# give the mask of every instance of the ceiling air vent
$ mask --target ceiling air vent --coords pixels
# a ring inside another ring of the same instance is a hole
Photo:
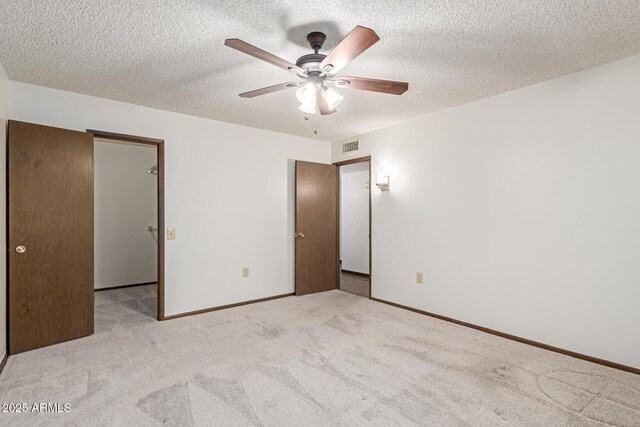
[[[354,142],[343,143],[342,146],[342,152],[345,153],[355,151],[359,150],[358,149],[358,141],[352,141]]]

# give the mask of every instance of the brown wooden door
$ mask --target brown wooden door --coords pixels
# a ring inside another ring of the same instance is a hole
[[[337,288],[338,262],[337,229],[338,225],[337,198],[337,168],[333,165],[296,161],[296,244],[295,248],[296,266],[295,281],[296,295],[301,295],[333,289]]]
[[[93,231],[93,140],[91,134],[19,122],[10,121],[8,132],[8,192],[9,352],[13,354],[92,334],[94,326],[93,282],[94,278]]]

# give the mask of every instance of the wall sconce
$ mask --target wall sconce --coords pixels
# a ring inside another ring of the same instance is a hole
[[[376,177],[376,186],[382,191],[389,191],[389,176],[382,172],[377,172]]]

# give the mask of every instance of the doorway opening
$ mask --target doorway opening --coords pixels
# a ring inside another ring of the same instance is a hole
[[[95,213],[94,220],[95,268],[94,281],[96,330],[103,326],[110,327],[114,322],[135,321],[153,318],[159,320],[164,320],[164,265],[163,140],[89,130],[94,138],[94,189]]]
[[[344,291],[367,298],[371,297],[371,212],[370,157],[364,157],[334,164],[338,166],[339,184],[339,263],[340,267],[339,288]]]

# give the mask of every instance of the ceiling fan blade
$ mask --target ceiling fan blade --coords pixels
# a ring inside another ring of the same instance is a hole
[[[337,111],[334,109],[330,109],[328,104],[321,91],[320,88],[316,88],[316,102],[321,115],[329,115],[334,113]]]
[[[380,40],[380,37],[371,29],[357,25],[332,51],[320,64],[320,69],[330,74],[335,74],[354,59]],[[330,71],[326,71],[327,66],[331,66]]]
[[[304,74],[304,70],[296,65],[291,63],[276,56],[257,47],[238,39],[226,39],[224,43],[227,46],[254,57],[291,72],[298,74]]]
[[[279,91],[298,86],[302,82],[288,82],[267,87],[247,92],[239,94],[240,97],[247,98],[251,98],[271,93]]]
[[[346,76],[340,76],[333,81],[339,88],[347,88],[367,91],[398,95],[405,93],[408,89],[408,83],[404,82],[392,81],[366,78]]]

